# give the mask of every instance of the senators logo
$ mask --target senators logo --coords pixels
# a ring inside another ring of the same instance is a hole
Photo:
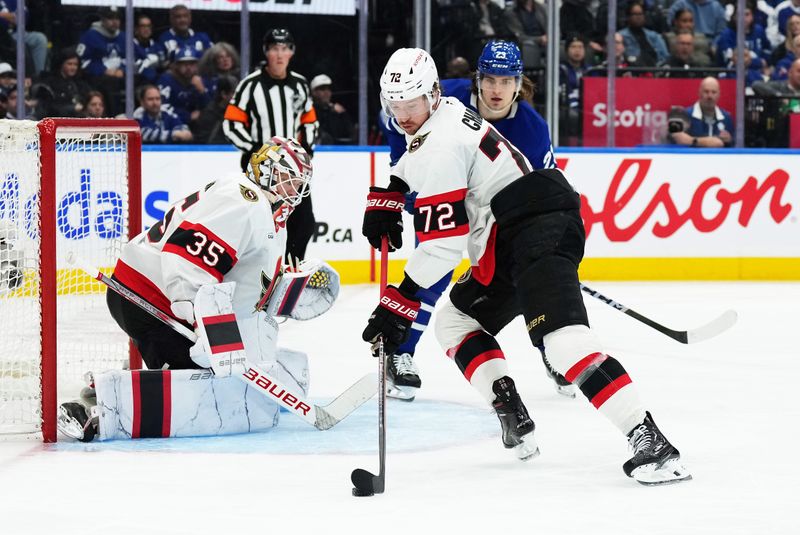
[[[240,192],[242,196],[246,201],[251,202],[258,202],[258,197],[257,193],[250,189],[240,184]]]
[[[408,150],[409,153],[412,153],[419,149],[425,141],[430,133],[430,132],[423,135],[417,136],[413,139],[409,145]]]
[[[471,267],[465,271],[465,272],[460,275],[456,282],[456,284],[461,284],[466,282],[471,278],[472,272]]]

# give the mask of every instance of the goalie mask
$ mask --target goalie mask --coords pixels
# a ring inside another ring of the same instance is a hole
[[[275,136],[251,156],[248,177],[270,195],[270,201],[274,203],[281,201],[289,206],[294,207],[310,194],[309,185],[313,170],[310,154],[293,138],[288,139]]]

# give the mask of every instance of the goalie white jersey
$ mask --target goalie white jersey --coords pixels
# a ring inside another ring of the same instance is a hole
[[[281,207],[274,213],[266,194],[242,174],[239,179],[214,182],[173,205],[163,218],[124,247],[114,272],[115,278],[169,315],[174,317],[169,304],[176,301],[193,301],[200,286],[230,280],[238,282],[233,302],[234,312],[244,317],[250,314],[281,268],[286,238],[284,226],[289,211]]]
[[[493,243],[494,216],[489,205],[495,194],[520,177],[532,171],[531,164],[520,151],[498,133],[490,123],[452,97],[441,98],[439,107],[413,136],[406,136],[408,149],[391,172],[418,194],[415,202],[414,225],[419,246],[412,254],[404,270],[414,281],[424,287],[430,287],[460,262],[464,248],[468,251],[473,274],[479,281],[490,280],[494,270]]]

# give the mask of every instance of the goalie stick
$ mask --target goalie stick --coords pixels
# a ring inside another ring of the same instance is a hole
[[[581,283],[581,290],[625,314],[643,323],[669,337],[683,344],[697,343],[714,337],[729,329],[736,323],[738,316],[734,310],[728,310],[718,317],[704,325],[691,330],[679,331],[668,328],[596,291]]]
[[[374,374],[367,374],[353,384],[327,405],[315,405],[297,393],[292,392],[279,380],[247,359],[245,363],[246,372],[239,378],[250,385],[254,390],[287,408],[290,412],[320,430],[326,430],[336,425],[375,394]],[[77,256],[74,252],[68,252],[66,260],[146,312],[167,325],[193,343],[198,340],[198,336],[184,324],[165,313],[117,281],[107,276],[98,269]],[[272,393],[281,388],[286,394],[279,397]]]
[[[351,472],[351,481],[354,486],[352,490],[353,496],[362,497],[383,493],[385,488],[386,436],[386,357],[384,352],[383,339],[379,337],[377,343],[378,372],[379,380],[378,403],[379,461],[379,474],[375,475],[365,469],[357,468]],[[380,289],[382,294],[386,287],[388,276],[388,238],[383,236],[381,246],[381,264]]]

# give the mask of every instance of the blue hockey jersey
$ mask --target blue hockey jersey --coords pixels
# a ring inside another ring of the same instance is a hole
[[[178,131],[184,131],[188,130],[187,125],[182,122],[169,106],[161,105],[161,111],[157,117],[153,118],[141,107],[137,108],[133,114],[133,118],[140,124],[143,143],[168,143],[172,142],[172,133]]]
[[[91,76],[101,76],[108,70],[125,69],[125,33],[120,31],[115,34],[108,33],[99,21],[92,24],[90,28],[81,36],[77,51],[81,61],[83,71]]]
[[[205,93],[201,93],[190,83],[184,86],[175,78],[171,72],[167,71],[158,78],[157,84],[162,97],[162,103],[171,105],[177,115],[183,122],[189,124],[192,112],[201,110],[211,101],[211,95],[207,87]]]
[[[203,32],[199,32],[189,29],[187,36],[178,36],[171,28],[159,35],[158,43],[162,49],[163,57],[169,59],[172,51],[188,46],[192,48],[198,58],[213,45],[208,35]]]

